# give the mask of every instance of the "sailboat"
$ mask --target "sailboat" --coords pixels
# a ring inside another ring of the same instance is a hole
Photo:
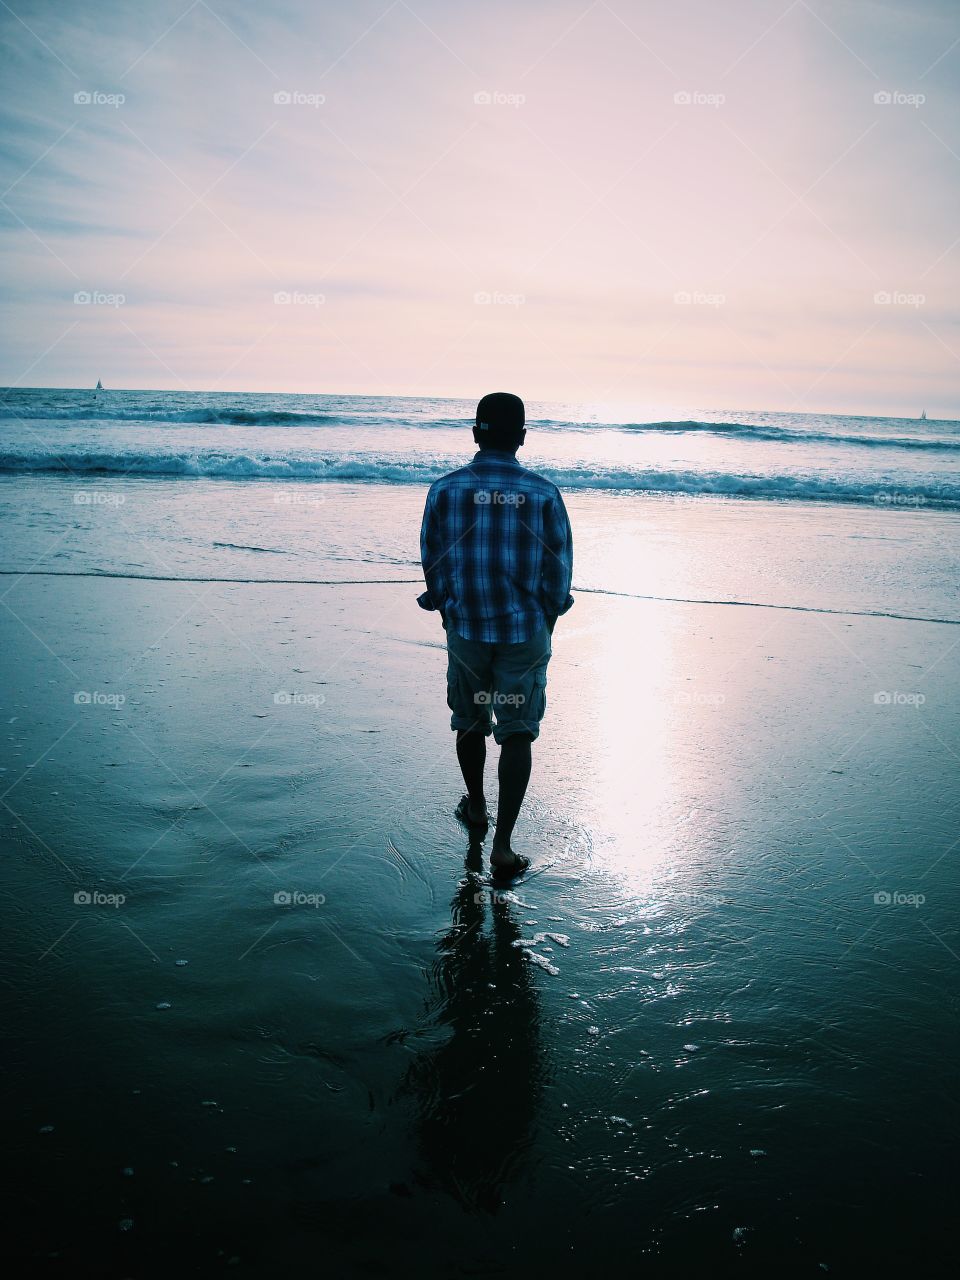
[[[96,385],[95,392],[100,392],[104,390],[102,382],[99,377]]]
[[[927,417],[925,409],[921,412],[920,419],[920,420],[925,421],[927,420]]]

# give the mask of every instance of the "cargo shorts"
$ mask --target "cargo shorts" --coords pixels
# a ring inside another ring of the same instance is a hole
[[[545,626],[525,643],[499,644],[468,640],[447,629],[448,670],[447,675],[447,701],[452,713],[451,728],[457,732],[474,731],[493,735],[498,745],[511,735],[521,733],[537,738],[546,706],[547,667],[552,654],[551,631]]]

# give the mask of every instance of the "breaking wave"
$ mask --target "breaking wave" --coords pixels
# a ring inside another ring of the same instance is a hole
[[[463,463],[459,458],[416,459],[343,454],[335,455],[173,451],[63,452],[41,451],[0,452],[0,473],[50,473],[80,476],[175,477],[241,480],[350,481],[363,483],[426,484]],[[868,484],[862,479],[807,473],[756,475],[722,471],[688,471],[599,465],[593,468],[584,466],[538,467],[539,472],[564,489],[637,491],[698,497],[707,495],[901,506],[960,507],[960,484],[945,480],[934,483],[878,478]]]

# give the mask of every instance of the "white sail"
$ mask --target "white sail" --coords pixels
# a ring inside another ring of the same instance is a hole
[[[102,385],[102,381],[98,378],[98,381],[95,390],[97,391],[101,391],[104,389]]]

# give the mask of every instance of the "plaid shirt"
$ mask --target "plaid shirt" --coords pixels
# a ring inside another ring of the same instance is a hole
[[[421,530],[421,557],[427,590],[417,599],[420,607],[440,611],[444,623],[467,640],[504,644],[523,643],[572,607],[572,531],[560,491],[552,482],[521,466],[512,453],[487,448],[478,452],[471,463],[435,481],[428,491]]]

